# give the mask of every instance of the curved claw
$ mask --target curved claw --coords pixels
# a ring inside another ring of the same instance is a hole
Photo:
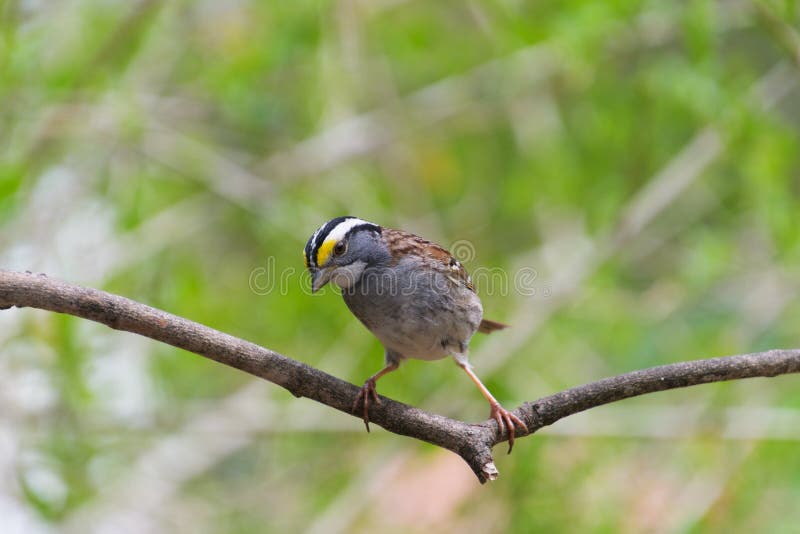
[[[498,426],[501,431],[506,428],[508,432],[508,437],[509,445],[508,454],[510,454],[513,448],[515,435],[515,425],[517,425],[527,433],[528,431],[527,427],[521,419],[520,419],[511,412],[505,409],[498,403],[492,403],[491,406],[490,416],[497,422]]]
[[[369,413],[370,397],[376,404],[380,404],[380,400],[377,394],[375,380],[371,378],[367,380],[357,394],[353,405],[352,412],[356,414],[360,401],[363,405],[363,418],[367,432],[370,432],[369,423]]]

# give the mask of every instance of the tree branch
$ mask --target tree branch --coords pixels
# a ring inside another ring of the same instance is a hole
[[[0,270],[0,308],[30,307],[68,314],[102,323],[113,329],[131,332],[198,354],[277,384],[298,397],[306,397],[349,414],[359,387],[273,351],[202,325],[131,300],[99,290],[72,285],[43,275]],[[774,350],[765,352],[677,363],[628,373],[573,388],[522,405],[513,412],[524,421],[531,433],[572,414],[597,406],[643,394],[711,382],[800,372],[800,350]],[[505,430],[501,433],[493,420],[470,424],[427,412],[381,396],[381,405],[371,405],[370,421],[391,432],[425,441],[452,451],[464,459],[482,482],[495,479],[498,475],[491,452],[493,446],[508,439]]]

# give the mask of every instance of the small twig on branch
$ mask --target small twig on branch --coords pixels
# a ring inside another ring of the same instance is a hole
[[[102,323],[114,329],[136,333],[206,357],[277,384],[298,397],[306,397],[349,414],[359,388],[324,372],[270,350],[199,324],[131,300],[99,290],[72,285],[40,274],[0,271],[0,308],[29,307],[68,314]],[[562,418],[593,407],[648,393],[706,383],[754,377],[766,377],[800,372],[800,350],[773,350],[765,352],[677,363],[628,373],[573,388],[522,405],[513,412],[524,421],[531,433]],[[369,420],[391,432],[425,441],[457,453],[469,464],[482,483],[498,476],[491,452],[493,446],[508,438],[492,419],[476,424],[470,424],[427,412],[381,396],[381,405],[372,405]]]

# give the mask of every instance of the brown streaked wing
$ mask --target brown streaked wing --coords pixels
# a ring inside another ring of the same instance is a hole
[[[382,237],[392,252],[395,263],[408,254],[416,254],[433,260],[443,271],[447,271],[454,282],[462,284],[473,292],[475,291],[471,278],[462,264],[445,249],[437,244],[413,234],[400,230],[383,228]]]

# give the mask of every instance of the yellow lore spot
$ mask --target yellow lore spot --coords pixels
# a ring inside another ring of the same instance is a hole
[[[316,263],[318,267],[323,267],[328,260],[337,241],[332,239],[326,239],[323,243],[319,248],[317,255],[317,259]]]

